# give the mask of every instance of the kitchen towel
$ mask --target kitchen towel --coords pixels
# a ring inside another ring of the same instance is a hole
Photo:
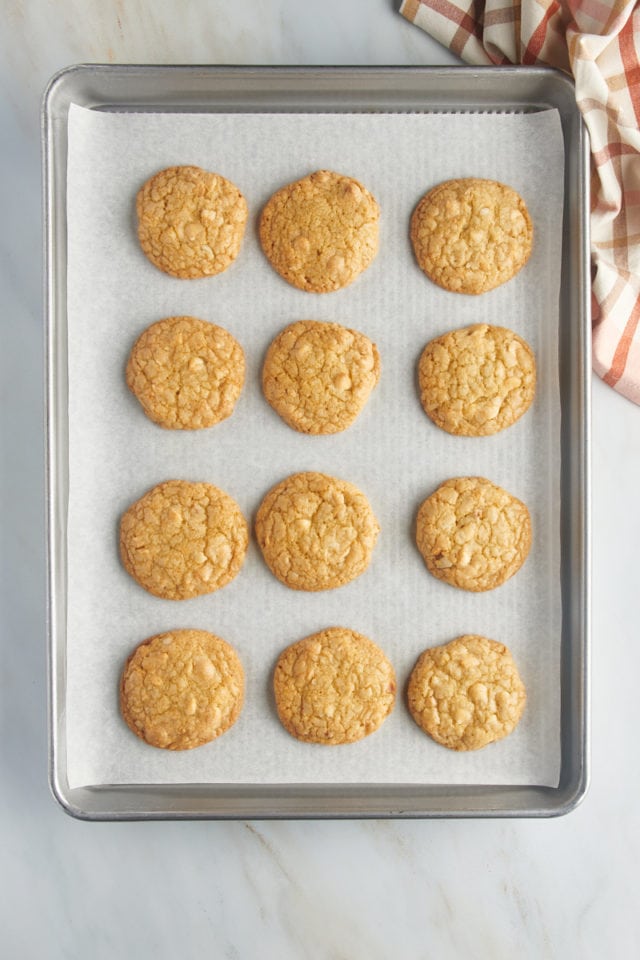
[[[402,0],[400,13],[472,65],[549,65],[573,74],[577,102],[589,131],[592,157],[591,203],[593,370],[610,386],[640,405],[640,4],[635,0],[458,0]]]

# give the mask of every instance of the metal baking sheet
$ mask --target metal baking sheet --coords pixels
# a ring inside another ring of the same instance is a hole
[[[162,817],[545,815],[567,812],[583,796],[587,780],[588,418],[589,350],[585,138],[568,80],[555,72],[537,69],[512,71],[507,85],[504,70],[369,69],[77,67],[53,79],[45,98],[44,117],[49,335],[49,501],[51,721],[51,781],[54,792],[69,812],[90,818]],[[562,418],[561,537],[562,545],[561,736],[562,758],[559,787],[464,786],[381,784],[247,784],[119,785],[70,788],[66,778],[65,688],[66,514],[68,480],[65,268],[66,140],[69,103],[110,110],[274,113],[532,111],[554,107],[561,117],[565,146],[565,199],[559,347]]]

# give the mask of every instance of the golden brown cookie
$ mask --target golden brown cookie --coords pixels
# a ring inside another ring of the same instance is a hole
[[[413,213],[410,230],[411,241],[418,264],[432,281],[449,291],[470,294],[480,294],[501,285],[513,277],[528,261],[533,243],[533,226],[524,200],[510,187],[493,180],[467,178],[445,181],[423,196]]]
[[[463,477],[447,480],[423,502],[418,512],[416,527],[416,542],[430,573],[437,578],[462,589],[477,592],[489,590],[499,586],[518,571],[528,555],[531,544],[531,519],[526,505],[500,487],[482,477]]]
[[[147,328],[133,346],[126,368],[126,382],[150,419],[164,428],[193,430],[212,426],[230,416],[243,387],[245,372],[245,362],[242,348],[231,334],[221,327],[190,316],[162,319]]]
[[[244,689],[244,674],[242,664],[235,650],[223,639],[202,630],[183,629],[157,635],[142,642],[128,658],[121,676],[120,687],[120,703],[122,716],[132,732],[152,746],[172,750],[192,749],[217,738],[234,724],[242,708]]]
[[[209,172],[195,166],[175,166],[160,171],[144,183],[137,195],[136,202],[139,242],[144,253],[153,264],[167,274],[182,279],[208,277],[221,273],[236,259],[240,250],[248,214],[246,200],[236,186],[219,174]]]
[[[378,230],[379,208],[376,200],[362,184],[352,178],[322,169],[283,187],[268,200],[262,212],[259,228],[260,241],[265,254],[276,271],[292,285],[306,291],[321,293],[337,290],[350,284],[373,260],[378,250]]]
[[[155,596],[173,600],[185,599],[214,592],[227,584],[236,576],[244,560],[248,544],[248,526],[236,502],[219,488],[207,483],[172,480],[157,485],[129,507],[121,519],[120,530],[120,554],[124,567],[138,583]]]
[[[408,703],[411,714],[418,725],[437,742],[450,749],[462,751],[479,749],[510,734],[519,722],[526,704],[526,691],[510,652],[503,644],[479,635],[464,635],[440,647],[425,650],[419,658],[411,674],[408,686]]]
[[[285,649],[278,659],[274,674],[274,692],[279,719],[289,733],[300,741],[333,745],[356,742],[377,730],[392,710],[395,702],[396,680],[393,667],[380,648],[367,637],[343,627],[334,627],[304,638]]]
[[[380,361],[376,346],[365,335],[335,323],[299,321],[286,327],[271,343],[266,356],[262,374],[263,391],[269,403],[292,428],[308,434],[331,434],[345,430],[357,417],[379,379]]]
[[[479,324],[451,332],[426,344],[419,363],[420,398],[423,408],[433,422],[449,433],[464,436],[485,436],[493,434],[511,425],[525,413],[533,401],[536,383],[536,367],[534,354],[528,344],[514,332],[502,327]]]
[[[293,589],[315,591],[336,588],[349,582],[364,572],[368,565],[379,531],[378,522],[365,495],[352,484],[320,473],[306,472],[291,475],[277,485],[266,495],[257,512],[255,526],[256,536],[267,565],[280,581]]]

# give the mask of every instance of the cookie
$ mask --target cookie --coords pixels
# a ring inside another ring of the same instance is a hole
[[[376,200],[362,184],[352,178],[326,170],[321,170],[283,187],[267,201],[260,218],[259,235],[263,250],[274,269],[293,286],[306,291],[321,293],[337,290],[353,282],[372,262],[378,250],[378,232],[379,208]]]
[[[525,687],[507,647],[491,639],[476,635],[464,635],[440,647],[425,650],[419,658],[411,674],[407,692],[409,709],[418,726],[437,742],[452,750],[463,751],[479,749],[510,734],[519,722],[525,707],[526,699]]]
[[[152,746],[170,750],[185,750],[197,747],[213,740],[228,730],[236,721],[242,708],[244,689],[244,674],[241,662],[233,647],[219,637],[201,630],[182,629],[157,635],[142,642],[128,658],[121,676],[120,687],[120,704],[122,716],[132,732]]]
[[[190,316],[162,319],[148,327],[141,335],[132,348],[126,368],[126,382],[150,419],[164,428],[190,430],[209,427],[229,417],[242,390],[245,374],[245,360],[242,348],[231,334],[221,327]]]
[[[527,411],[534,398],[536,383],[536,367],[534,354],[528,344],[514,332],[502,327],[478,324],[448,333],[431,341],[423,350],[419,364],[420,397],[423,408],[434,423],[449,433],[462,436],[487,436],[498,432],[511,425]]]
[[[274,339],[268,350],[262,372],[263,393],[270,404],[288,425],[301,432],[309,434],[330,434],[342,431],[351,425],[364,406],[380,375],[380,358],[376,347],[365,335],[335,323],[299,321],[288,326]]]
[[[466,178],[446,181],[425,194],[416,207],[411,220],[410,237],[418,264],[431,280],[446,290],[468,294],[480,294],[507,282],[527,263],[532,249],[533,227],[525,201],[510,187],[493,180]]]
[[[312,591],[331,589],[344,585],[363,573],[369,564],[379,531],[378,522],[365,495],[352,484],[320,473],[305,472],[291,475],[278,484],[266,495],[257,512],[255,526],[256,537],[267,565],[279,580],[292,589]]]
[[[423,502],[418,512],[416,526],[416,542],[430,573],[435,577],[455,587],[476,592],[486,591],[499,586],[516,573],[525,561],[531,547],[531,519],[526,505],[500,487],[481,477],[464,477],[447,480]]]
[[[244,560],[248,544],[248,527],[239,507],[231,497],[211,484],[173,480],[158,484],[128,508],[120,522],[120,554],[124,567],[141,586],[154,595],[165,599],[180,600],[214,592],[229,583],[238,573]]]
[[[219,174],[209,172],[195,166],[175,166],[160,171],[144,183],[137,195],[136,202],[139,242],[147,258],[162,271],[174,277],[185,279],[207,277],[219,274],[228,268],[238,255],[244,234],[248,213],[246,200],[234,184]]]
[[[393,667],[381,649],[367,637],[343,627],[333,627],[304,638],[285,649],[278,659],[274,674],[274,689],[277,711],[281,723],[292,736],[304,742],[333,745],[351,743],[361,739],[376,731],[392,710],[395,702],[396,680]]]

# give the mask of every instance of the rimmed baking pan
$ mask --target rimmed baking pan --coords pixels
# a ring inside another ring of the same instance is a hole
[[[215,818],[552,816],[567,813],[582,799],[588,784],[590,336],[588,230],[588,146],[571,82],[560,73],[542,68],[324,68],[105,66],[72,66],[51,80],[43,104],[44,203],[46,270],[47,358],[48,633],[50,700],[50,782],[55,796],[70,814],[87,819]],[[532,114],[557,110],[564,148],[564,192],[558,342],[546,346],[557,352],[560,425],[558,433],[559,493],[559,588],[561,623],[558,639],[559,727],[559,773],[556,785],[445,782],[362,781],[305,782],[305,776],[283,777],[283,782],[252,780],[250,772],[229,782],[69,783],[68,673],[69,569],[68,515],[70,483],[74,482],[69,456],[69,391],[67,186],[69,114],[71,104],[102,113],[243,115],[248,118],[271,114],[315,117],[349,114],[357,118],[414,115]]]

